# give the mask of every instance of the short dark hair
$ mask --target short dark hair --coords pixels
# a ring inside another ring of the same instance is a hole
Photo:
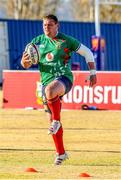
[[[47,19],[51,19],[55,21],[56,25],[58,23],[58,19],[55,15],[51,14],[47,14],[49,15],[45,15],[43,18],[43,20]]]

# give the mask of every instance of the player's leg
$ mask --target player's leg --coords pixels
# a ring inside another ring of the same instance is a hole
[[[56,150],[56,154],[64,154],[65,152],[63,141],[63,130],[60,120],[61,103],[60,97],[59,96],[65,93],[65,88],[61,81],[56,80],[54,81],[47,86],[45,90],[47,100],[49,108],[50,108],[52,115],[52,122],[48,132],[49,132],[50,135],[51,133],[55,144]]]
[[[47,97],[47,102],[52,114],[52,125],[49,130],[49,133],[52,134],[56,134],[60,127],[61,127],[60,118],[61,105],[60,96],[64,94],[65,92],[65,87],[62,82],[58,81],[59,80],[55,80],[49,84],[45,89],[46,99]]]
[[[46,98],[47,98],[48,105],[52,113],[52,119],[58,121],[60,121],[60,111],[61,107],[60,96],[64,94],[65,92],[65,87],[63,83],[57,80],[55,80],[49,84],[45,89]]]
[[[47,104],[43,104],[44,108],[44,110],[46,113],[49,124],[51,125],[52,121],[52,114]]]
[[[45,93],[45,88],[47,87],[43,86],[42,88],[42,92],[43,104],[45,112],[46,112],[47,116],[50,126],[52,126],[51,122],[52,124],[52,114],[50,109],[47,103],[47,101]],[[59,150],[58,141],[56,136],[54,135],[52,135],[53,139],[56,149],[56,154],[59,154],[60,150],[61,152],[63,147],[64,150],[63,146],[63,142],[61,143],[62,145],[62,149],[61,147],[59,152]]]
[[[50,85],[46,87],[45,92],[48,104],[48,106],[50,109],[52,113],[52,122],[50,130],[49,128],[50,135],[51,133],[56,147],[57,156],[56,157],[55,164],[59,165],[60,164],[61,164],[63,160],[67,159],[68,157],[65,151],[63,141],[63,130],[62,126],[60,122],[60,116],[61,106],[61,102],[59,97],[62,96],[70,90],[72,86],[72,83],[68,79],[64,77],[61,77],[49,84]]]
[[[63,154],[65,150],[64,151],[63,139],[62,138],[63,130],[60,126],[60,128],[56,134],[57,135],[53,134],[52,133],[52,137],[55,145],[56,151],[57,156],[59,154]],[[51,127],[52,119],[52,114],[47,104],[44,104],[44,109],[47,115],[48,120]]]
[[[70,90],[72,86],[72,84],[68,78],[64,76],[60,76],[62,77],[59,77],[48,85],[46,86],[45,91],[47,102],[49,108],[52,114],[52,125],[50,129],[49,128],[50,134],[56,134],[59,128],[61,127],[60,118],[61,105],[60,96],[62,96],[70,91]]]

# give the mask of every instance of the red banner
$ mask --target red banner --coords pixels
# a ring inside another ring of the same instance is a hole
[[[74,77],[74,84],[72,89],[68,94],[63,97],[63,109],[81,109],[83,104],[84,105],[88,105],[90,107],[95,107],[96,109],[117,110],[121,110],[121,73],[119,72],[97,72],[97,85],[92,88],[89,87],[89,83],[87,82],[86,84],[85,80],[89,74],[89,72],[85,72],[75,71],[74,73],[73,71]],[[36,90],[36,84],[40,77],[39,76],[39,72],[37,71],[4,71],[3,74],[3,108],[24,108],[28,107],[37,108],[42,108],[42,105],[38,105],[37,103]]]

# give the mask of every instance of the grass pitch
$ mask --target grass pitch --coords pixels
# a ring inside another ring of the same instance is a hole
[[[2,109],[1,107],[0,112],[0,179],[68,179],[83,179],[79,175],[84,172],[89,173],[92,177],[89,179],[121,179],[121,112],[111,111],[80,111],[82,110],[74,111],[62,111],[62,120],[64,131],[64,136],[65,148],[68,153],[70,158],[66,161],[60,166],[53,166],[55,151],[54,145],[50,135],[49,137],[47,134],[48,124],[45,113],[39,110],[34,110]],[[32,167],[39,171],[37,173],[25,172],[27,167]],[[0,93],[1,100],[2,98],[2,90]]]

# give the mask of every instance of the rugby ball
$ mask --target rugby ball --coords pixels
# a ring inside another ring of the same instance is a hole
[[[26,45],[25,50],[29,56],[30,59],[33,65],[35,65],[39,63],[40,55],[39,51],[38,46],[33,43],[30,43]]]

